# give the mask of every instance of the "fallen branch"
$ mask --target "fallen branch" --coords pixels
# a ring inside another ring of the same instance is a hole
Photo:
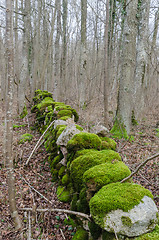
[[[69,210],[63,209],[36,209],[37,212],[58,212],[70,214],[85,218],[90,221],[91,221],[91,216],[83,213]],[[31,208],[20,208],[17,210],[22,211],[33,211],[33,209]]]
[[[33,154],[37,148],[39,143],[40,143],[41,140],[44,136],[50,127],[53,125],[54,121],[50,123],[50,124],[44,132],[38,141],[30,155],[25,164],[27,166]]]
[[[156,154],[148,158],[137,167],[135,171],[131,173],[128,177],[124,178],[121,182],[122,183],[128,180],[138,172],[147,162],[159,156],[159,153]]]

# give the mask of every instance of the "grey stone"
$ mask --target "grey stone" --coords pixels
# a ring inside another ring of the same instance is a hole
[[[75,125],[71,125],[67,126],[58,138],[56,142],[58,144],[56,145],[66,146],[69,140],[72,139],[73,136],[81,132],[81,131],[77,129]]]
[[[108,135],[109,131],[105,126],[101,125],[95,125],[95,126],[91,128],[90,132],[93,133],[97,134],[99,136],[104,137]]]
[[[155,227],[157,223],[157,213],[158,211],[156,206],[154,202],[150,197],[146,196],[145,195],[141,202],[132,209],[127,212],[125,212],[119,209],[111,212],[107,214],[104,218],[104,229],[109,232],[115,232],[119,234],[125,235],[129,237],[135,237],[153,230]]]
[[[66,121],[62,120],[55,120],[54,123],[54,128],[55,130],[57,126],[62,125],[68,125],[68,123]]]

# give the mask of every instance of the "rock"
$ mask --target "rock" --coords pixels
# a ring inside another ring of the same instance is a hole
[[[103,137],[108,135],[109,131],[105,126],[101,125],[95,125],[97,126],[92,127],[90,131],[92,133],[94,133],[98,135],[98,136],[102,136]]]
[[[144,196],[144,197],[140,203],[132,209],[127,212],[118,209],[118,210],[113,211],[106,215],[105,220],[104,218],[105,225],[104,229],[110,232],[111,232],[113,228],[116,232],[129,237],[135,237],[153,230],[155,227],[157,222],[157,218],[156,216],[157,212],[157,208],[154,202],[150,197]]]
[[[80,130],[77,129],[75,125],[70,125],[69,127],[68,125],[58,138],[56,142],[57,146],[58,145],[66,146],[69,140],[72,139],[73,136],[81,132],[80,131]]]
[[[90,212],[96,224],[97,224],[103,229],[109,232],[112,232],[130,237],[135,237],[153,230],[155,227],[158,221],[157,219],[158,211],[153,199],[151,192],[140,185],[132,183],[118,183],[109,184],[101,188],[91,199],[89,203],[90,208]]]
[[[62,125],[68,125],[68,123],[66,121],[62,120],[55,120],[54,123],[54,128],[55,130],[57,126]]]

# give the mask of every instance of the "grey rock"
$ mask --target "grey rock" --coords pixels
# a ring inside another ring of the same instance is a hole
[[[57,126],[62,125],[68,125],[68,123],[66,121],[62,120],[55,120],[54,123],[54,128],[55,130]]]
[[[58,138],[56,142],[57,145],[66,146],[69,140],[72,139],[73,136],[81,132],[81,131],[77,129],[75,125],[70,125],[68,126],[67,126]]]
[[[90,132],[98,135],[99,136],[104,137],[108,135],[109,131],[105,126],[101,125],[95,125],[95,126],[91,128]]]
[[[158,211],[156,206],[154,202],[150,197],[146,196],[145,195],[141,202],[132,209],[127,212],[125,212],[119,209],[111,212],[107,214],[106,215],[104,219],[104,229],[109,232],[115,232],[119,234],[125,235],[129,237],[135,237],[153,230],[155,227],[157,223],[157,213]]]

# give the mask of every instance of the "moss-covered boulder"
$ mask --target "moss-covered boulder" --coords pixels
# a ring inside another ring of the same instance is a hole
[[[112,162],[109,162],[95,166],[86,171],[83,176],[83,180],[87,187],[89,191],[95,191],[95,192],[105,185],[112,183],[118,182],[120,181],[131,174],[131,172],[127,166],[121,161],[116,161]]]
[[[41,112],[46,109],[46,107],[52,106],[53,108],[54,104],[54,100],[52,98],[48,97],[44,98],[37,106],[37,109]]]
[[[80,132],[82,133],[77,134],[68,142],[67,147],[67,148],[69,152],[72,151],[77,151],[81,149],[95,149],[100,150],[101,148],[101,142],[102,142],[100,138],[95,134],[84,132]]]
[[[92,154],[88,153],[80,156],[74,160],[72,162],[70,166],[70,172],[72,180],[72,181],[77,192],[79,192],[82,188],[84,183],[83,182],[83,174],[89,169],[97,165],[108,162],[113,162],[117,160],[121,161],[121,159],[120,155],[116,152],[112,150],[104,150],[102,151],[92,151]]]
[[[100,189],[91,199],[89,203],[90,209],[91,214],[96,224],[97,224],[102,228],[109,232],[114,232],[131,237],[137,236],[150,231],[154,229],[157,222],[157,217],[156,215],[158,211],[156,206],[152,199],[153,197],[150,191],[139,185],[132,183],[113,183],[105,186]]]
[[[29,142],[33,139],[33,135],[28,133],[24,134],[20,136],[19,144],[22,144],[28,141]]]
[[[41,102],[44,98],[48,97],[52,98],[52,93],[51,93],[47,91],[43,91],[39,89],[35,91],[35,97],[33,99],[34,105],[35,105]]]

